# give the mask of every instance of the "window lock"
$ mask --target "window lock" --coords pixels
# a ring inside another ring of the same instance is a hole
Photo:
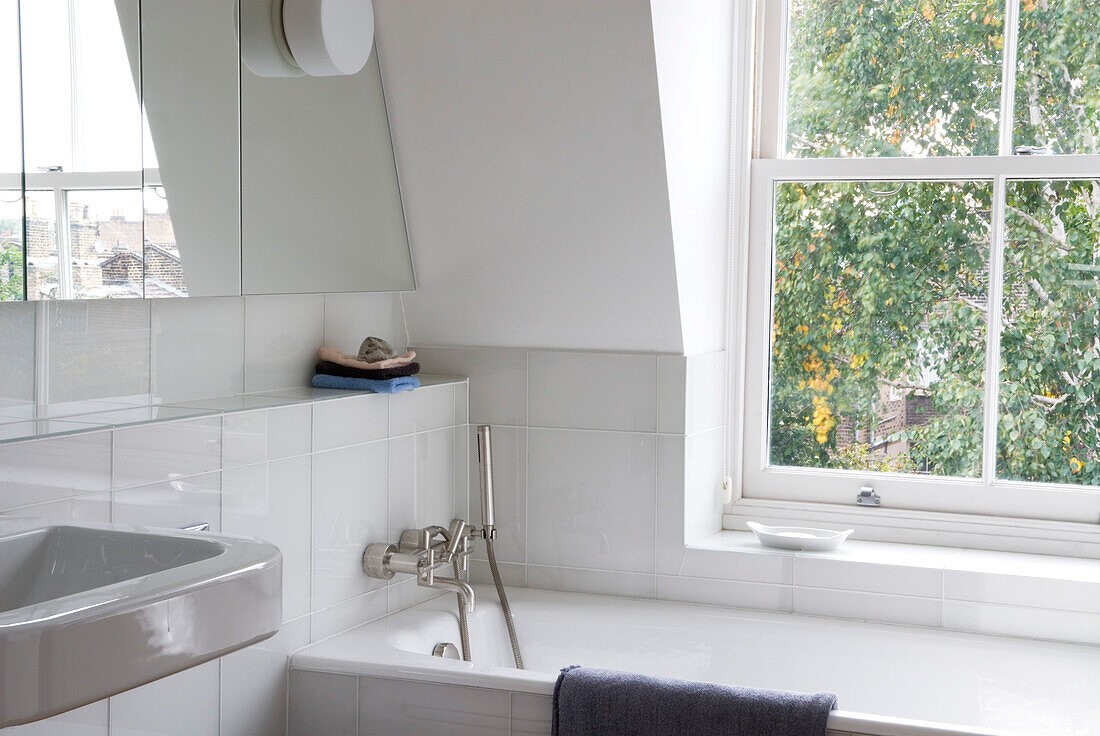
[[[872,487],[866,486],[861,488],[856,500],[857,505],[876,507],[881,507],[881,497],[876,493]]]

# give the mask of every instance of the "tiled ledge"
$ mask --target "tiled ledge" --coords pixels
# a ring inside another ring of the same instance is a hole
[[[835,553],[792,552],[762,548],[750,532],[722,531],[685,548],[679,575],[657,577],[657,597],[845,618],[925,626],[957,630],[1100,645],[1100,560],[851,540]]]
[[[163,403],[155,397],[145,396],[126,397],[52,405],[41,411],[31,404],[1,406],[0,411],[0,444],[30,441],[148,424],[184,420],[338,400],[352,400],[364,397],[388,395],[368,392],[316,388],[307,386]],[[419,375],[422,390],[440,385],[467,383],[466,377]],[[395,396],[413,395],[402,403],[416,404],[419,398],[418,390]]]

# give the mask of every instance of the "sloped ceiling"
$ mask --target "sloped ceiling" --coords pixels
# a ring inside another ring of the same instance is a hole
[[[378,44],[418,284],[404,299],[410,343],[422,346],[470,345],[684,353],[685,344],[676,250],[674,246],[652,10],[645,0],[375,0]]]

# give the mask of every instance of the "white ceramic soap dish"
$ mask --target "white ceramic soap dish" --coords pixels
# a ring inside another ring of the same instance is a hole
[[[805,551],[829,551],[838,549],[854,530],[850,529],[839,532],[815,528],[797,527],[773,527],[750,521],[746,524],[755,534],[759,542],[764,546],[781,549]]]

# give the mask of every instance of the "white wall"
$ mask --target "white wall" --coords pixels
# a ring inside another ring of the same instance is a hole
[[[603,350],[683,351],[650,7],[646,0],[380,0],[376,1],[378,43],[420,291],[405,296],[409,333],[419,345],[525,346]]]
[[[685,354],[690,355],[724,349],[724,323],[729,202],[731,61],[733,35],[732,0],[652,0],[651,4],[672,227]]]

